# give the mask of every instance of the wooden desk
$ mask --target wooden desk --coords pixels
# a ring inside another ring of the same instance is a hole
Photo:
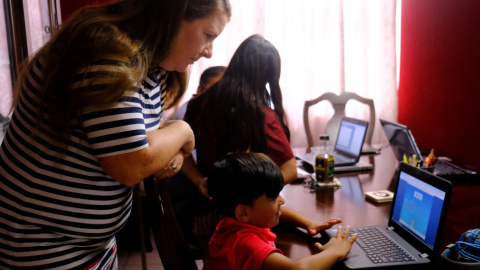
[[[331,189],[325,189],[314,191],[305,186],[305,182],[300,180],[288,185],[282,190],[281,194],[286,200],[285,206],[292,208],[313,219],[323,221],[332,218],[342,218],[342,226],[387,225],[391,204],[377,205],[365,199],[364,192],[383,189],[394,190],[396,180],[395,175],[398,164],[391,149],[389,147],[382,149],[382,154],[375,156],[367,156],[361,157],[374,164],[374,169],[371,173],[353,174],[335,174],[343,186],[335,190]],[[465,231],[480,227],[480,184],[464,182],[462,183],[453,183],[454,186],[440,250],[440,254],[447,244],[456,242]],[[272,230],[278,235],[276,243],[286,256],[294,259],[306,256],[318,252],[312,244],[316,241],[323,242],[321,236],[311,237],[301,230],[278,226]],[[294,149],[294,151],[301,151],[305,149]]]

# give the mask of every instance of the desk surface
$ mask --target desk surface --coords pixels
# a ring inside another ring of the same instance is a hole
[[[352,173],[335,175],[343,185],[337,189],[322,189],[313,191],[306,187],[304,181],[299,180],[288,185],[280,192],[286,201],[285,205],[315,220],[322,221],[332,218],[341,218],[343,226],[387,225],[391,204],[375,204],[365,199],[364,192],[385,189],[394,191],[396,178],[394,177],[398,164],[391,149],[389,147],[382,149],[381,155],[361,157],[365,160],[373,164],[375,169],[371,172],[358,174]],[[447,244],[456,242],[465,231],[480,227],[480,201],[478,197],[480,193],[480,184],[464,182],[454,184],[449,210],[442,239],[441,252]],[[294,259],[306,256],[317,252],[313,245],[314,241],[321,241],[320,237],[310,238],[301,230],[287,228],[280,226],[272,230],[278,235],[276,243],[286,256]],[[294,149],[297,154],[304,149]]]

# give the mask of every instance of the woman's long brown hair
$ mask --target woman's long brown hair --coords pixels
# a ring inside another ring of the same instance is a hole
[[[32,137],[41,130],[48,129],[52,134],[51,141],[65,149],[71,133],[70,125],[72,118],[79,118],[84,111],[107,108],[128,97],[131,91],[136,91],[149,71],[157,68],[159,64],[170,52],[172,43],[177,34],[183,20],[190,21],[208,16],[218,9],[223,10],[229,18],[231,14],[229,0],[123,0],[106,5],[85,7],[62,25],[60,30],[40,49],[24,68],[15,87],[15,97],[12,109],[16,106],[20,98],[27,76],[34,65],[41,64],[42,75],[38,89],[39,93],[36,109],[37,117]],[[186,90],[187,78],[186,73],[170,72],[166,104],[167,109],[177,103]],[[92,72],[96,73],[96,81],[92,81],[87,85],[75,85],[74,81],[85,77]]]

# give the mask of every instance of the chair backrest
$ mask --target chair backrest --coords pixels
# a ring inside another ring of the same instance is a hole
[[[147,202],[150,206],[151,211],[152,226],[155,242],[161,260],[165,270],[188,270],[192,269],[197,270],[197,266],[195,262],[195,256],[193,252],[189,247],[185,237],[177,220],[168,192],[164,179],[155,179],[149,176],[144,182]]]
[[[309,108],[314,105],[324,100],[326,100],[330,102],[334,110],[334,115],[328,121],[325,128],[326,133],[328,134],[332,143],[334,144],[336,140],[337,134],[340,124],[342,118],[345,114],[345,108],[348,101],[352,100],[356,100],[369,106],[369,110],[370,118],[365,141],[369,146],[371,143],[376,117],[373,99],[369,99],[361,97],[357,94],[352,92],[345,92],[339,95],[331,92],[326,92],[317,98],[312,100],[305,101],[304,105],[303,118],[305,131],[307,138],[307,145],[308,143],[307,151],[310,151],[310,147],[314,145],[314,143],[311,131],[309,119]]]

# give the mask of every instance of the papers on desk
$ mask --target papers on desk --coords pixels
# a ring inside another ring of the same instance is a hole
[[[305,179],[310,177],[314,177],[314,174],[309,173],[301,168],[300,169],[297,165],[297,171],[298,179]]]

